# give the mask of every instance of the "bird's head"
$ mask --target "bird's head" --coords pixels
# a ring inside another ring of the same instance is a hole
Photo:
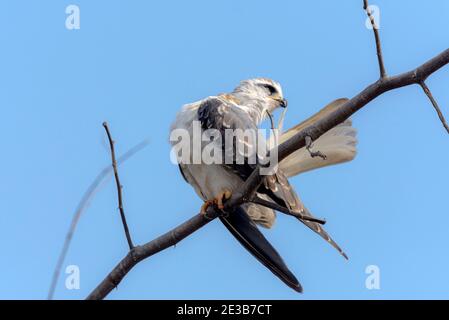
[[[237,95],[241,99],[246,100],[250,100],[255,101],[259,108],[264,109],[270,112],[274,111],[277,107],[287,107],[287,100],[283,96],[282,89],[279,83],[273,80],[266,78],[256,78],[242,81],[234,90],[233,94]]]

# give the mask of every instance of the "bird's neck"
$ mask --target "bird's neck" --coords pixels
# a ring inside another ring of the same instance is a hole
[[[236,100],[239,107],[246,111],[256,124],[259,125],[267,116],[268,105],[266,104],[264,100],[252,96],[247,94],[233,92],[231,95]]]

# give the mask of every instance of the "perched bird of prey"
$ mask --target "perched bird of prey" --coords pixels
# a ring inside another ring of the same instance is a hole
[[[199,123],[202,133],[213,128],[224,136],[226,129],[256,130],[268,114],[280,107],[286,107],[287,102],[284,98],[280,84],[268,78],[258,78],[242,81],[231,93],[211,96],[197,102],[185,105],[177,116],[170,130],[185,129],[193,138],[194,122]],[[349,120],[327,132],[314,142],[314,148],[324,154],[327,158],[313,157],[305,147],[298,150],[279,163],[278,171],[266,176],[265,181],[257,191],[257,195],[261,198],[286,208],[302,222],[332,245],[346,258],[345,254],[319,223],[299,218],[305,216],[312,217],[311,213],[307,210],[290,184],[287,178],[312,169],[352,160],[356,153],[356,132]],[[254,203],[245,203],[226,215],[221,216],[220,220],[237,240],[264,265],[290,287],[302,293],[301,285],[277,252],[261,233],[256,224],[268,228],[273,226],[276,216],[274,210]],[[194,163],[191,155],[187,158],[178,158],[179,168],[185,180],[192,186],[205,203],[201,211],[213,204],[222,210],[223,204],[253,171],[256,166],[248,162]],[[286,141],[318,118],[323,117],[337,108],[348,99],[338,99],[327,106],[315,116],[283,133],[280,137],[280,143]],[[223,152],[223,156],[237,152],[235,145],[238,141],[233,141],[230,146],[221,141],[218,146]],[[202,151],[210,141],[200,141]],[[256,143],[265,143],[259,139]],[[239,141],[248,144],[250,141]],[[170,141],[174,146],[176,141]],[[195,141],[188,141],[193,145]]]

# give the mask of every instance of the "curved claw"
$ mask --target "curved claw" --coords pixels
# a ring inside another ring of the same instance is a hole
[[[225,189],[219,193],[214,199],[210,200],[206,200],[202,206],[200,212],[201,214],[205,215],[209,206],[214,205],[220,210],[224,210],[224,202],[232,197],[232,193],[230,190]]]
[[[206,201],[205,201],[201,207],[200,212],[202,215],[206,215],[208,207],[214,204],[214,200],[208,200]]]

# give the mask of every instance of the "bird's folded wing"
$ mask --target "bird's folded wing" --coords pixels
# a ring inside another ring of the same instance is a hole
[[[278,277],[286,284],[294,290],[298,292],[302,292],[302,287],[296,278],[286,265],[281,257],[259,230],[254,222],[251,220],[243,207],[237,207],[234,211],[227,216],[220,217],[221,221],[236,239],[257,259],[273,273]]]
[[[293,214],[296,213],[306,216],[310,217],[314,217],[310,212],[304,205],[284,174],[280,168],[276,174],[276,180],[277,192],[270,192],[266,194],[269,198],[278,204],[289,209]],[[308,227],[317,234],[330,244],[346,259],[348,259],[347,255],[344,252],[341,248],[331,237],[326,231],[319,223],[306,220],[302,219],[298,216],[297,218]]]

